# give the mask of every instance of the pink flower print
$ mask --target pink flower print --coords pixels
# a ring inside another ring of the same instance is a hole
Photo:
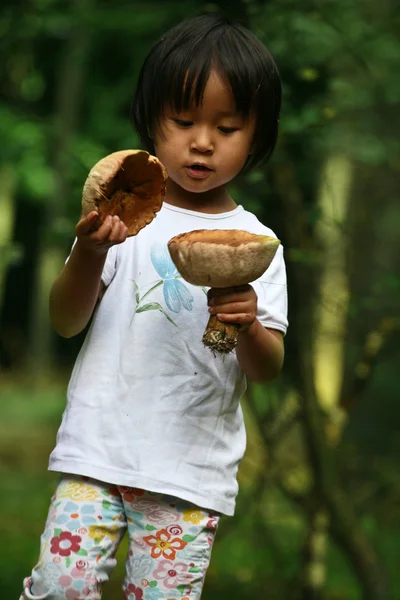
[[[166,526],[176,521],[176,513],[167,509],[155,508],[154,510],[150,510],[147,516],[149,521],[157,524],[162,526]]]
[[[188,572],[188,568],[187,564],[180,562],[174,563],[168,560],[161,560],[157,568],[153,574],[155,578],[163,581],[165,587],[171,589],[183,584],[188,584],[190,580],[190,576]]]
[[[143,590],[133,584],[129,584],[126,590],[125,589],[125,594],[126,600],[143,600]]]
[[[173,535],[181,535],[183,532],[182,526],[174,524],[166,528],[168,532],[169,533]]]
[[[82,560],[75,562],[75,566],[71,571],[71,576],[75,578],[76,579],[83,579],[85,576],[85,572],[88,566],[88,562],[83,560]]]
[[[62,575],[58,580],[59,584],[63,587],[66,588],[70,586],[72,582],[72,578],[70,576],[66,575]]]
[[[217,516],[212,513],[210,513],[209,516],[210,518],[207,523],[206,526],[208,528],[216,530],[218,525],[218,520]]]
[[[51,540],[51,546],[50,550],[52,554],[57,554],[63,557],[68,557],[72,552],[77,553],[80,549],[81,536],[76,535],[72,535],[69,531],[65,531],[58,536],[53,537]]]
[[[144,495],[145,491],[141,489],[128,487],[119,486],[118,488],[122,497],[126,502],[133,503],[135,499],[136,496],[139,496]]]
[[[81,596],[81,592],[78,590],[71,588],[67,590],[66,589],[65,595],[67,599],[68,600],[80,600]]]
[[[163,555],[164,558],[174,560],[176,556],[176,550],[182,550],[188,544],[179,538],[175,538],[171,539],[171,536],[165,528],[155,533],[157,534],[144,537],[143,539],[151,548],[151,557],[156,559]]]

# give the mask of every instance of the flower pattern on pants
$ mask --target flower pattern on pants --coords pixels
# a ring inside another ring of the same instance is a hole
[[[178,538],[171,539],[171,536],[166,529],[162,529],[155,534],[157,535],[147,536],[142,539],[151,547],[151,554],[152,558],[158,558],[162,555],[167,558],[175,559],[177,551],[182,549],[186,546],[186,542]]]
[[[219,514],[198,507],[178,498],[138,489],[111,485],[79,476],[64,476],[59,484],[51,502],[45,530],[42,536],[40,558],[30,577],[25,578],[21,600],[33,600],[38,597],[49,597],[53,600],[100,600],[103,582],[107,581],[116,563],[115,555],[120,542],[126,531],[129,537],[129,546],[123,590],[126,600],[199,600],[209,562],[214,539],[219,520]]]

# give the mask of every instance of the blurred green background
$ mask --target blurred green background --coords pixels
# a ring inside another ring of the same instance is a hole
[[[241,489],[235,518],[222,519],[204,592],[205,600],[264,598],[270,600],[395,600],[400,598],[398,558],[400,551],[400,443],[399,364],[400,248],[399,156],[400,44],[395,0],[269,0],[232,0],[228,2],[93,0],[3,0],[0,16],[0,301],[0,466],[1,472],[0,599],[18,599],[22,581],[37,560],[39,541],[56,477],[45,470],[65,402],[66,383],[83,336],[63,341],[51,331],[47,314],[48,288],[69,252],[80,211],[81,190],[88,172],[96,161],[114,150],[139,146],[128,119],[130,99],[142,59],[162,32],[185,17],[224,8],[252,30],[274,53],[285,85],[279,144],[271,162],[232,184],[233,197],[275,230],[285,246],[288,273],[290,326],[286,341],[286,363],[280,379],[266,386],[250,386],[243,403],[248,429],[248,449],[239,473]],[[125,543],[119,550],[119,566],[104,592],[105,600],[120,599]]]

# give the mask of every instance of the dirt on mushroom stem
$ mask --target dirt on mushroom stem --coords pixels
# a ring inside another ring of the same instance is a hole
[[[206,347],[210,348],[214,355],[221,354],[227,354],[233,351],[237,344],[240,325],[233,323],[225,323],[219,320],[216,315],[211,315],[208,322],[206,329],[202,338],[202,342]]]

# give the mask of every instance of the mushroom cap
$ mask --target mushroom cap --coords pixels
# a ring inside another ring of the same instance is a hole
[[[186,281],[194,285],[223,288],[247,284],[259,278],[268,268],[274,257],[280,241],[272,236],[254,234],[240,230],[197,230],[176,235],[167,243],[171,257],[179,272]]]
[[[95,164],[89,173],[83,188],[82,201],[82,214],[86,215],[95,210],[99,213],[98,226],[103,222],[108,215],[118,215],[128,228],[128,236],[136,235],[139,231],[153,220],[162,205],[166,188],[165,183],[168,176],[166,169],[157,158],[142,150],[122,150],[108,155]]]

